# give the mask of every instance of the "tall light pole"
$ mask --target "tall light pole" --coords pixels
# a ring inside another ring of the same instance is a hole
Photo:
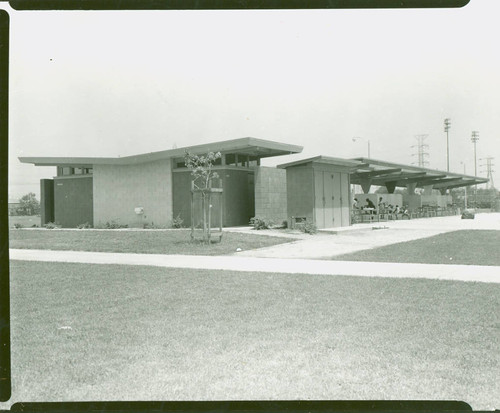
[[[352,141],[355,142],[358,140],[366,140],[367,142],[367,150],[368,156],[366,157],[370,158],[370,140],[365,139],[360,137],[354,137],[353,136]]]
[[[473,142],[474,146],[474,166],[475,176],[477,176],[477,167],[476,148],[476,144],[479,139],[479,132],[477,131],[472,131],[472,135],[471,140]],[[474,196],[474,203],[475,203],[474,207],[477,208],[477,184],[475,185]]]
[[[451,123],[451,119],[450,118],[446,118],[444,121],[444,126],[445,124],[444,131],[446,132],[447,140],[447,171],[449,172],[449,131]]]

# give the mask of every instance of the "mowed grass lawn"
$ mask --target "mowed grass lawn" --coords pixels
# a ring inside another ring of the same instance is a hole
[[[412,263],[478,265],[487,265],[500,266],[500,231],[492,230],[461,230],[441,234],[426,238],[384,246],[372,249],[359,251],[354,253],[339,255],[332,258],[334,260],[359,261]]]
[[[41,223],[41,218],[39,215],[25,216],[13,216],[9,215],[8,220],[9,228],[11,228],[16,224],[20,225],[23,227],[34,227],[32,226],[40,227]]]
[[[475,409],[493,409],[500,405],[498,386],[499,369],[500,285],[432,280],[396,279],[156,268],[152,267],[11,261],[11,312],[13,401],[120,400],[328,399],[446,399],[467,401]]]
[[[234,253],[238,247],[244,250],[254,249],[293,241],[289,238],[229,232],[224,232],[221,242],[216,242],[208,245],[198,241],[190,241],[190,230],[158,230],[144,231],[122,230],[69,230],[55,229],[51,230],[43,229],[14,229],[9,231],[9,240],[10,248],[32,249],[69,250],[132,253],[168,254],[209,255],[217,255]]]

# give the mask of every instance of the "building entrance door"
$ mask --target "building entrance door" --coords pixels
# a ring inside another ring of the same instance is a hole
[[[334,189],[334,177],[332,173],[323,171],[317,171],[315,178],[315,209],[316,213],[315,216],[317,228],[328,228],[334,226],[334,204],[335,200]]]

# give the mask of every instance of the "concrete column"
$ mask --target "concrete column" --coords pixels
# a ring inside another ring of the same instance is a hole
[[[389,194],[393,194],[395,190],[396,184],[395,182],[387,182],[386,181],[385,186]]]
[[[423,196],[424,195],[431,195],[432,193],[433,185],[426,185],[428,186],[424,186]]]
[[[361,186],[363,191],[365,194],[369,193],[369,192],[371,185],[371,179],[367,178],[366,178],[362,180],[361,179],[360,186]]]
[[[417,183],[407,183],[406,187],[409,195],[413,195],[415,194],[416,184]]]

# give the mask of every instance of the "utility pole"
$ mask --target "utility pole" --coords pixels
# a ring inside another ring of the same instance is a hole
[[[444,121],[444,126],[445,124],[444,131],[446,132],[447,140],[447,172],[449,172],[449,131],[451,123],[451,119],[450,118],[446,118]]]
[[[472,135],[471,140],[473,142],[474,146],[474,167],[475,175],[477,178],[477,165],[476,148],[476,144],[479,139],[479,132],[477,131],[472,131]],[[474,196],[474,203],[476,204],[473,206],[477,208],[477,184],[475,185]]]
[[[418,160],[417,165],[420,167],[425,167],[429,162],[424,158],[430,154],[424,150],[429,148],[429,145],[425,144],[424,145],[424,140],[429,136],[426,134],[423,135],[416,135],[415,138],[417,139],[418,143],[417,145],[412,145],[411,148],[413,148],[417,147],[417,154],[413,153],[412,156],[416,155]],[[414,162],[411,164],[415,164]]]
[[[353,136],[352,141],[355,142],[358,140],[366,140],[367,142],[367,156],[369,160],[370,158],[370,140],[364,138],[358,137],[354,137]]]

